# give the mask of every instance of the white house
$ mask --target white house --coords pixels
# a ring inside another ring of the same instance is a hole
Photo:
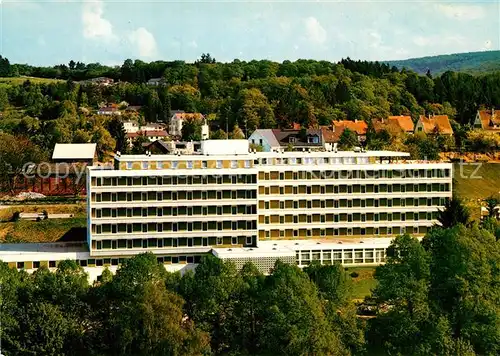
[[[202,127],[202,139],[208,139],[209,134],[209,130],[208,126],[206,122],[206,118],[200,113],[187,113],[178,111],[180,112],[174,112],[170,119],[169,130],[169,134],[173,136],[178,136],[178,137],[182,136],[182,131],[183,123],[185,120],[190,118],[198,120],[204,120]]]

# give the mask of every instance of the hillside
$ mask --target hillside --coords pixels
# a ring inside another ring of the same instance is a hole
[[[432,56],[387,62],[388,64],[393,65],[400,69],[404,67],[424,75],[429,69],[433,75],[438,75],[448,71],[460,71],[475,74],[480,74],[500,70],[500,51],[486,51],[482,52],[474,52],[445,55]]]

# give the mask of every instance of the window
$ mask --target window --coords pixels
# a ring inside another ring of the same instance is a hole
[[[172,167],[173,169],[177,169],[178,165],[178,161],[172,161]]]
[[[49,268],[55,268],[56,266],[56,261],[49,261]]]
[[[202,161],[202,168],[205,168],[203,169],[207,168],[208,164],[207,165],[207,161]]]
[[[217,160],[216,164],[216,168],[222,168],[223,164],[222,166],[222,160]]]
[[[149,167],[149,162],[142,162],[142,168],[144,169],[148,169]]]
[[[24,267],[24,262],[17,262],[17,268],[19,269],[23,269]]]
[[[289,139],[289,143],[295,143],[296,142],[296,138],[292,136],[290,136]]]
[[[231,244],[233,245],[237,245],[238,243],[238,238],[236,237],[232,237],[231,240]]]
[[[187,167],[188,169],[192,169],[193,167],[193,161],[187,161]]]
[[[216,240],[217,245],[222,245],[223,243],[223,238],[221,237],[217,237],[217,242]]]
[[[238,168],[238,161],[236,160],[232,160],[231,163],[231,168]]]
[[[253,240],[252,236],[247,236],[246,239],[246,245],[251,245],[253,242]]]
[[[250,166],[250,160],[245,160],[244,166],[246,167],[244,168],[250,168],[251,164]]]
[[[157,169],[163,169],[163,162],[158,161],[157,164]]]
[[[40,261],[34,261],[33,264],[33,268],[40,268]]]

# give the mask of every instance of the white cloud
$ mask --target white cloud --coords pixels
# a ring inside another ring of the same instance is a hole
[[[107,41],[116,40],[117,36],[113,32],[113,27],[109,20],[103,18],[104,9],[103,2],[98,0],[91,2],[85,2],[83,5],[82,17],[83,27],[83,34],[85,38],[92,39],[101,39]]]
[[[315,17],[309,17],[304,20],[306,36],[308,40],[317,44],[322,44],[326,41],[327,37],[327,32]]]
[[[131,43],[137,47],[139,53],[137,54],[142,58],[147,59],[151,59],[157,56],[158,53],[156,41],[152,33],[143,27],[141,27],[129,34],[129,39]]]
[[[486,14],[484,8],[480,6],[476,5],[470,5],[436,4],[435,8],[444,15],[450,18],[457,20],[461,20],[465,21],[476,20],[484,18]]]

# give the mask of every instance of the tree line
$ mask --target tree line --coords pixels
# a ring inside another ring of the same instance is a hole
[[[31,275],[8,267],[6,263],[0,263],[2,343],[4,353],[8,355],[223,355],[273,355],[277,354],[298,355],[497,355],[500,351],[500,244],[486,226],[459,224],[448,228],[434,227],[421,242],[408,235],[396,237],[388,250],[386,264],[378,267],[375,274],[377,284],[370,297],[365,298],[364,306],[370,310],[371,317],[360,317],[351,295],[352,285],[351,277],[340,264],[324,265],[313,263],[303,270],[278,261],[270,275],[264,276],[249,262],[239,272],[233,264],[210,256],[204,257],[194,273],[168,273],[150,252],[125,260],[114,276],[105,269],[99,281],[89,286],[86,273],[73,261],[62,261],[54,273],[42,268]]]
[[[141,106],[139,113],[124,110],[121,118],[150,122],[168,122],[172,110],[202,113],[208,118],[214,137],[234,136],[231,132],[240,130],[246,138],[257,128],[289,128],[295,122],[305,128],[331,124],[332,120],[365,120],[369,125],[368,149],[398,148],[410,151],[414,158],[438,157],[439,152],[456,147],[485,152],[500,147],[498,136],[469,131],[469,126],[481,106],[491,108],[500,101],[500,72],[477,77],[462,73],[447,72],[434,79],[430,73],[424,76],[376,62],[354,61],[348,58],[338,63],[311,60],[285,61],[280,63],[264,60],[247,62],[236,60],[230,63],[218,63],[207,53],[200,60],[194,63],[157,61],[149,63],[127,59],[122,66],[112,67],[75,62],[53,67],[34,67],[27,65],[10,64],[7,58],[0,58],[0,76],[24,75],[66,79],[58,82],[39,83],[29,77],[22,85],[0,83],[0,129],[5,133],[25,136],[49,155],[55,143],[97,141],[100,155],[115,150],[126,151],[124,134],[111,119],[96,115],[97,108],[113,103],[121,104],[123,111],[128,105]],[[400,137],[384,132],[375,133],[371,124],[372,120],[400,114],[411,115],[415,122],[421,114],[445,114],[450,116],[455,134],[451,140],[445,137]],[[116,79],[118,84],[108,86],[86,84],[78,81],[103,75]],[[162,77],[164,81],[160,86],[147,86],[146,81],[153,77]],[[341,143],[345,147],[353,145],[353,135],[347,132]],[[199,135],[195,124],[184,137],[196,139]]]

